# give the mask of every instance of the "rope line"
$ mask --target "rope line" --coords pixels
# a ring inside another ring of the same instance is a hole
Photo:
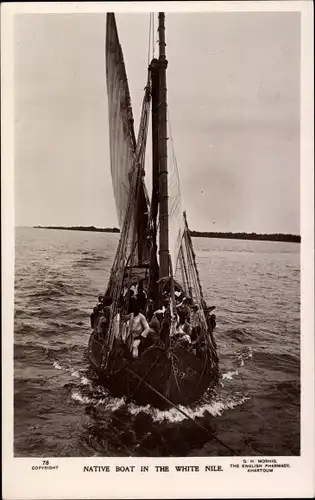
[[[155,57],[155,46],[157,42],[157,37],[155,41],[155,30],[154,17],[154,13],[150,13],[149,27],[148,54],[148,67],[151,59]]]
[[[138,374],[128,367],[126,367],[127,372],[128,371],[134,376],[140,380],[148,387],[165,401],[173,407],[187,418],[191,420],[197,426],[207,433],[210,437],[218,442],[232,453],[233,455],[238,456],[239,454],[228,445],[226,444],[212,433],[205,427],[201,424],[193,419],[190,415],[176,405],[147,382],[146,381],[141,379],[141,378]]]
[[[149,25],[149,33],[148,50],[148,67],[150,62],[151,45],[151,25],[152,15],[150,12]]]
[[[153,59],[155,56],[155,49],[156,41],[154,39],[155,30],[154,25],[154,13],[152,13],[152,32],[153,48]]]
[[[133,396],[138,389],[141,385],[143,381],[144,381],[151,371],[155,366],[158,362],[160,358],[160,354],[149,368],[145,374],[143,378],[144,379],[139,380],[139,381],[136,387],[128,397],[127,400],[131,400]]]

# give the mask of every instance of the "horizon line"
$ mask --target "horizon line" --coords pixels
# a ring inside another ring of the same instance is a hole
[[[68,229],[80,228],[85,229],[108,230],[112,230],[120,232],[119,226],[112,226],[102,227],[91,225],[73,225],[69,226],[65,225],[17,225],[14,227],[39,228],[47,229],[50,228],[61,229],[59,228]],[[230,234],[263,235],[273,236],[276,235],[290,236],[301,237],[301,235],[296,233],[273,232],[271,233],[261,233],[254,231],[224,231],[206,230],[188,229],[193,233],[209,233],[226,234]]]

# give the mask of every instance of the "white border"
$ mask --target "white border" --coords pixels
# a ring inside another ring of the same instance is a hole
[[[297,1],[264,2],[185,2],[79,3],[9,3],[1,5],[1,38],[2,56],[1,60],[2,176],[2,301],[3,307],[2,334],[3,454],[3,495],[5,499],[110,498],[188,498],[313,497],[315,492],[314,481],[314,231],[313,118],[313,11],[311,1]],[[41,464],[40,459],[13,458],[13,297],[14,275],[14,195],[13,68],[13,18],[16,13],[62,13],[149,12],[153,10],[170,12],[249,11],[301,11],[302,32],[301,85],[301,327],[301,382],[302,386],[301,437],[301,457],[276,457],[279,462],[289,463],[292,468],[275,470],[272,474],[248,474],[245,470],[229,468],[231,463],[241,463],[242,459],[222,458],[140,459],[63,458],[51,460],[60,470],[44,472],[32,471],[31,466]],[[143,473],[82,473],[83,465],[114,464],[124,465],[129,464],[171,465],[178,464],[223,465],[223,473]]]

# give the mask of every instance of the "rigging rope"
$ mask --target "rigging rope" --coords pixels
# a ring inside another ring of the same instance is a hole
[[[149,33],[148,50],[148,67],[150,63],[151,44],[151,27],[152,13],[150,13],[149,28]],[[153,42],[154,44],[154,41]]]
[[[155,39],[154,14],[155,13],[150,13],[149,28],[149,32],[148,51],[148,66],[149,66],[151,59],[155,57],[155,46],[157,42],[157,38],[155,41]]]
[[[174,140],[173,139],[171,124],[170,116],[169,107],[167,107],[167,116],[168,126],[169,136],[171,147],[171,151],[173,159],[173,163],[176,174],[179,180],[179,174],[177,160],[175,152]],[[173,205],[172,210],[169,215],[171,216],[175,212],[178,207],[178,203],[180,203],[180,199],[179,199],[176,204]]]
[[[152,15],[152,21],[153,19],[152,26],[152,32],[153,48],[153,59],[155,56],[155,46],[156,42],[154,38],[155,31],[154,24],[154,12]]]

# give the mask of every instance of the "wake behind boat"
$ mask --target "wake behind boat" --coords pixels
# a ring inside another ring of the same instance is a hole
[[[134,123],[127,77],[114,14],[110,13],[107,17],[106,42],[106,68],[108,100],[111,170],[113,188],[121,234],[106,291],[93,311],[91,318],[92,333],[89,342],[89,358],[101,381],[114,396],[123,396],[142,405],[150,404],[162,408],[180,404],[188,406],[199,400],[206,391],[217,384],[219,375],[218,359],[213,331],[215,326],[215,318],[204,299],[186,215],[181,208],[179,178],[175,159],[168,161],[167,100],[166,77],[167,62],[165,51],[165,13],[159,13],[159,58],[152,60],[149,66],[137,140],[134,131]],[[152,119],[152,193],[150,198],[145,183],[145,155],[150,114]]]

